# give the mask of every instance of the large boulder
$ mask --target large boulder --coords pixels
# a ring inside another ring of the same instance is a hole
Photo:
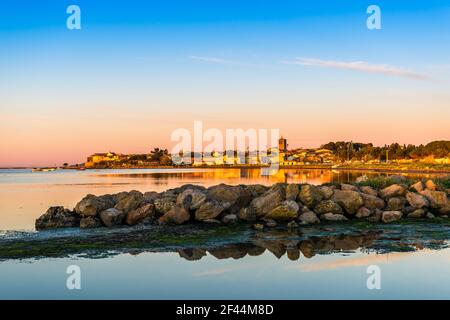
[[[360,189],[362,193],[374,196],[378,196],[378,191],[373,188],[369,186],[362,186]]]
[[[404,208],[406,203],[406,199],[403,197],[391,197],[393,198],[388,198],[386,209],[386,211],[403,211]]]
[[[331,198],[334,192],[334,187],[328,186],[322,185],[324,186],[321,186],[317,187],[322,196],[323,199],[327,200]]]
[[[412,192],[407,192],[406,197],[407,200],[410,205],[411,206],[415,208],[420,208],[427,207],[429,204],[429,202],[426,197],[420,194]]]
[[[222,204],[215,201],[208,201],[204,203],[196,210],[195,215],[195,219],[199,221],[214,219],[220,215],[224,210],[225,209],[223,205]]]
[[[65,208],[61,206],[57,206],[55,207],[51,207],[42,215],[36,220],[35,225],[36,230],[41,230],[55,228],[78,227],[80,224],[80,216],[76,213]]]
[[[278,206],[271,210],[271,212],[265,216],[265,218],[274,219],[272,220],[279,221],[288,221],[296,219],[298,216],[299,207],[297,203],[294,201],[290,200],[286,200]]]
[[[298,197],[301,202],[310,208],[312,208],[319,202],[323,199],[323,195],[322,194],[317,187],[316,187],[312,185],[306,184],[301,186],[300,191]]]
[[[123,211],[116,208],[110,208],[101,212],[99,216],[102,222],[106,227],[110,227],[122,224],[123,221],[126,215]]]
[[[172,209],[176,204],[176,199],[178,199],[174,196],[163,196],[163,197],[156,199],[155,199],[154,203],[155,209],[158,214],[163,215]]]
[[[405,194],[406,190],[406,188],[402,185],[397,184],[393,184],[393,185],[387,187],[381,190],[380,191],[379,193],[382,198],[388,198],[393,197],[402,196]]]
[[[179,205],[175,205],[167,212],[161,217],[159,219],[159,223],[162,224],[182,224],[188,222],[190,219],[190,214],[188,210],[184,207]]]
[[[134,225],[144,221],[145,219],[150,218],[155,215],[154,205],[150,203],[149,203],[136,209],[129,212],[126,217],[125,222],[129,225]]]
[[[332,200],[338,204],[344,209],[347,214],[354,215],[361,206],[363,206],[363,200],[361,196],[358,192],[349,190],[335,190]]]
[[[320,223],[320,220],[314,212],[310,211],[306,211],[299,216],[298,220],[303,224],[316,224]]]
[[[190,198],[190,202],[189,209],[191,210],[195,210],[199,208],[206,200],[207,197],[205,193],[199,190],[195,189],[186,189],[181,193],[177,196],[176,203],[177,205],[186,206],[183,204],[185,204],[188,198]]]
[[[230,186],[225,184],[221,184],[208,188],[207,193],[207,199],[220,203],[223,207],[228,209],[232,213],[236,213],[243,207],[247,206],[250,202],[252,198],[252,192],[246,188],[239,186]]]
[[[316,205],[313,211],[319,215],[324,214],[330,212],[336,214],[343,214],[343,209],[335,202],[331,200],[323,200]]]
[[[103,227],[103,225],[99,217],[89,216],[81,218],[80,223],[80,228],[83,229],[89,229]]]
[[[262,195],[258,197],[253,199],[250,204],[250,208],[255,214],[257,218],[263,217],[271,211],[276,207],[281,204],[284,199],[284,195],[282,189],[278,188],[271,188]]]
[[[389,223],[400,220],[402,217],[403,213],[400,211],[384,211],[382,214],[381,220],[385,223]]]
[[[129,213],[130,211],[134,210],[140,206],[144,201],[144,197],[142,193],[138,191],[132,190],[134,191],[131,191],[125,196],[120,199],[114,207],[116,209],[123,212],[125,214]]]
[[[114,203],[112,201],[108,201],[109,198],[105,197],[98,197],[92,194],[88,194],[80,201],[76,204],[75,208],[75,212],[84,217],[91,216],[96,216],[102,211],[109,208],[114,206]]]
[[[421,195],[425,196],[429,202],[430,207],[439,211],[440,214],[446,214],[450,213],[450,201],[447,196],[446,192],[442,191],[434,191],[427,189],[423,191],[422,190]]]
[[[362,197],[364,204],[365,207],[372,210],[377,209],[383,209],[385,206],[385,201],[382,199],[374,195],[366,193],[361,193],[360,196]]]
[[[423,183],[420,181],[416,182],[415,184],[411,185],[410,189],[415,191],[418,192],[419,192],[423,191],[424,187],[423,188]]]
[[[292,183],[293,184],[288,184],[286,188],[286,200],[290,200],[295,201],[297,198],[299,192],[299,188],[298,184]]]

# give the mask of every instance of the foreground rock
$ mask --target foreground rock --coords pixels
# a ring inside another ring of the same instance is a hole
[[[90,194],[86,196],[77,203],[73,211],[62,207],[52,207],[36,221],[36,230],[71,227],[90,228],[122,226],[132,226],[140,224],[174,224],[203,223],[213,227],[217,225],[247,224],[261,230],[282,226],[294,229],[298,226],[341,221],[363,220],[372,223],[393,223],[402,219],[433,219],[441,217],[447,217],[450,212],[449,189],[431,180],[427,181],[410,182],[402,177],[397,177],[380,189],[365,184],[370,184],[370,180],[362,179],[359,184],[330,184],[319,186],[293,183],[289,184],[277,183],[270,187],[259,185],[243,185],[233,186],[222,184],[208,188],[194,185],[185,185],[159,193],[153,191],[142,193],[138,191],[123,192],[98,196]]]

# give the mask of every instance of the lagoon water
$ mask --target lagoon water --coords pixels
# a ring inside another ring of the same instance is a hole
[[[448,246],[448,238],[439,241],[439,246],[417,246],[419,250],[406,252],[365,250],[364,245],[359,248],[336,243],[342,239],[326,240],[333,243],[333,250],[323,250],[312,255],[301,250],[295,260],[283,251],[281,256],[268,249],[254,255],[246,254],[242,256],[222,256],[208,252],[198,260],[185,258],[177,249],[158,252],[121,253],[94,257],[83,255],[70,255],[62,257],[38,257],[22,259],[0,259],[0,299],[20,298],[31,299],[59,298],[64,299],[117,299],[331,299],[357,299],[450,298],[450,250]],[[220,183],[237,184],[251,183],[272,184],[276,182],[307,182],[317,184],[334,181],[349,182],[366,173],[322,170],[281,170],[275,176],[261,176],[259,170],[233,169],[148,169],[144,170],[104,170],[39,172],[33,173],[29,170],[0,170],[0,244],[18,230],[18,237],[37,234],[34,230],[34,220],[51,205],[61,205],[71,208],[87,193],[101,194],[132,190],[149,191],[160,191],[190,183],[207,186]],[[78,265],[81,269],[81,290],[67,290],[66,285],[66,268],[71,265]],[[367,267],[371,265],[378,265],[381,271],[381,290],[368,290],[366,283],[368,276]]]

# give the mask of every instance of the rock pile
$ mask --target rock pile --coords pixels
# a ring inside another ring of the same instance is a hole
[[[72,227],[88,228],[143,224],[185,224],[193,222],[216,224],[229,224],[242,222],[254,224],[255,228],[261,229],[283,223],[295,228],[297,225],[314,224],[329,221],[365,220],[374,223],[380,222],[389,223],[405,218],[416,219],[420,218],[447,217],[450,212],[449,189],[440,189],[432,180],[408,184],[405,179],[378,190],[367,185],[337,184],[327,184],[319,186],[308,184],[275,184],[270,187],[261,185],[243,185],[233,186],[222,184],[207,188],[195,185],[186,185],[159,193],[133,191],[99,196],[87,195],[76,205],[73,211],[62,207],[52,207],[36,221],[36,230],[53,228]]]

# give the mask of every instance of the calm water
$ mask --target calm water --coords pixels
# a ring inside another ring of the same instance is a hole
[[[227,243],[222,248],[198,247],[149,248],[135,252],[128,250],[96,256],[73,253],[51,256],[29,257],[24,259],[8,258],[0,259],[0,298],[58,298],[67,299],[90,298],[109,298],[194,299],[198,298],[259,299],[368,298],[372,299],[411,298],[450,298],[450,256],[448,228],[434,226],[418,227],[398,231],[396,236],[368,240],[358,235],[347,238],[328,236],[331,229],[312,230],[311,236],[305,231],[298,235],[280,235],[276,240],[267,238],[263,244],[257,235],[245,240],[246,250],[231,251]],[[0,170],[0,247],[12,239],[45,238],[57,244],[59,236],[91,236],[77,231],[34,233],[34,220],[51,205],[62,205],[71,208],[87,193],[102,194],[127,190],[160,191],[188,183],[200,184],[207,186],[220,183],[236,184],[245,183],[272,184],[279,181],[319,183],[334,181],[352,181],[365,172],[335,172],[324,170],[281,170],[276,176],[262,177],[259,170],[228,169],[224,170],[149,170],[64,171],[32,173],[28,170]],[[400,250],[376,250],[384,243],[408,233],[408,242],[420,250],[404,252]],[[66,267],[77,264],[82,270],[82,290],[67,290],[66,285]],[[368,265],[378,265],[381,270],[381,290],[368,290],[366,286]],[[440,230],[438,242],[431,236]],[[10,230],[24,230],[24,232],[14,232]],[[66,245],[61,241],[61,249]],[[195,256],[200,251],[200,258]]]

